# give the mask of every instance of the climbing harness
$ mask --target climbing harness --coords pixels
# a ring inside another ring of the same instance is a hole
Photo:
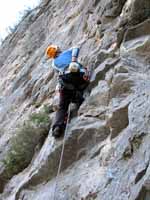
[[[70,103],[68,110],[68,116],[66,122],[66,128],[65,129],[64,136],[63,140],[61,153],[60,158],[58,169],[56,177],[56,179],[54,187],[54,195],[53,200],[56,200],[56,196],[58,185],[58,179],[61,169],[63,158],[65,146],[66,139],[67,137],[68,126],[70,119],[71,109],[71,105]]]

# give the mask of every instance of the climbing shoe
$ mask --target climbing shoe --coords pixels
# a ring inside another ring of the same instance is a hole
[[[60,127],[58,126],[54,128],[52,132],[52,136],[54,136],[56,138],[60,137],[62,135],[62,131]]]

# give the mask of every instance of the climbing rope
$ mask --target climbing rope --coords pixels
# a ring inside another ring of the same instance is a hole
[[[66,123],[66,128],[65,129],[64,136],[63,140],[61,153],[60,158],[58,169],[57,173],[56,178],[54,189],[54,195],[53,200],[56,200],[56,196],[58,185],[58,179],[61,169],[63,158],[65,146],[65,144],[67,136],[68,126],[70,118],[71,109],[71,105],[70,103],[68,111],[68,115]]]

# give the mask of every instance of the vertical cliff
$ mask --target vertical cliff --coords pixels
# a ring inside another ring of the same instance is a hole
[[[61,173],[57,180],[55,195],[57,200],[150,200],[150,80],[150,0],[92,0],[43,0],[39,6],[25,16],[14,32],[5,39],[0,48],[0,193],[0,200],[50,200],[54,198],[54,191],[63,139],[55,140],[51,135],[50,127],[55,113],[52,108],[57,76],[51,67],[51,62],[45,58],[45,48],[52,43],[58,45],[64,50],[77,44],[81,46],[80,59],[81,63],[89,68],[92,74],[90,86],[85,92],[85,100],[78,111],[78,115],[69,122]]]

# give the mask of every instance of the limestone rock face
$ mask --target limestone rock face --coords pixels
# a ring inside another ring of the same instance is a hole
[[[150,200],[150,194],[150,77],[150,0],[100,0],[69,0],[43,0],[39,6],[25,16],[15,30],[3,42],[0,48],[0,200],[95,200]],[[53,107],[54,92],[58,76],[51,67],[51,60],[46,59],[45,50],[49,44],[57,44],[63,50],[76,45],[80,46],[79,61],[88,68],[91,74],[91,83],[85,91],[85,100],[79,109],[77,115],[72,117],[68,125],[63,158],[59,176],[57,175],[61,152],[63,147],[63,138],[56,140],[52,137],[50,127],[53,121],[55,114]]]

